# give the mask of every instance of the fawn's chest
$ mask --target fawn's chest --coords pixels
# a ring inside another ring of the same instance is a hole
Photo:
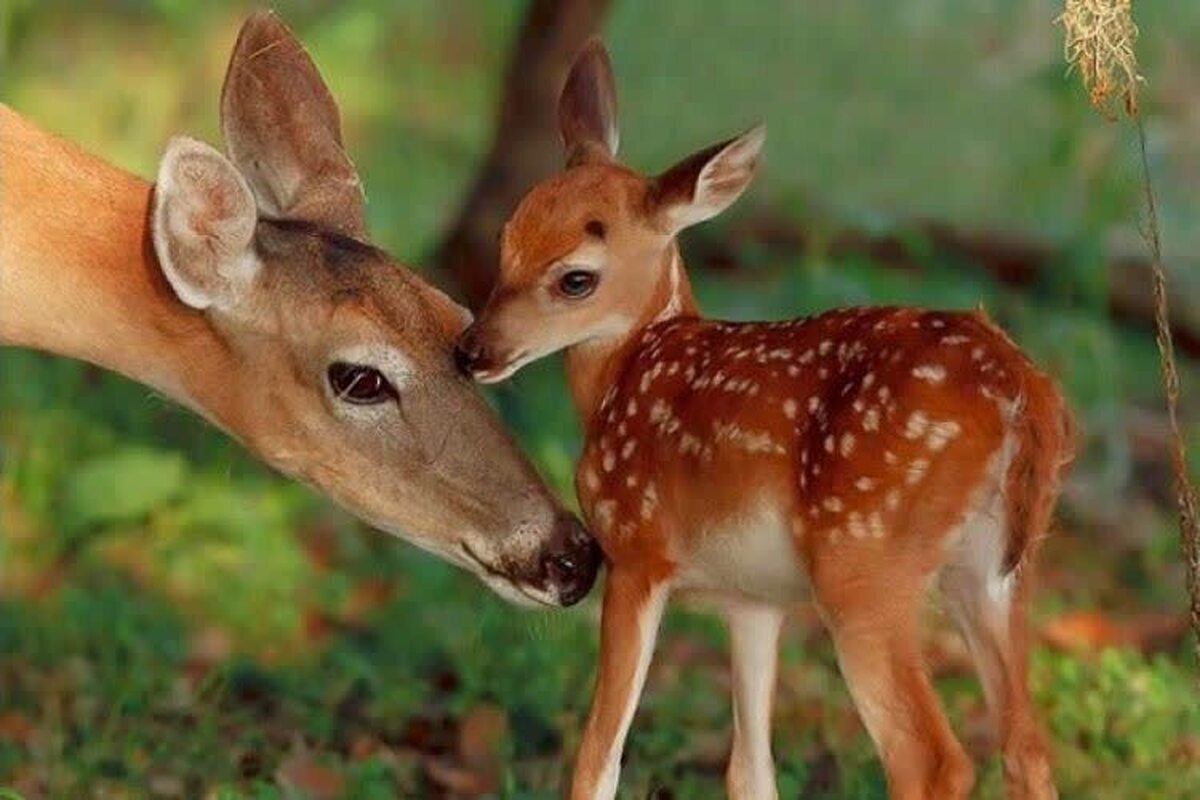
[[[576,480],[582,508],[610,560],[655,558],[672,565],[678,587],[736,592],[756,599],[789,600],[804,592],[806,580],[798,558],[790,521],[794,513],[794,419],[782,412],[781,385],[771,386],[771,377],[787,376],[786,358],[794,358],[785,347],[769,348],[766,341],[749,343],[749,360],[735,356],[744,349],[714,350],[705,328],[681,328],[661,338],[650,336],[603,399],[590,425]]]

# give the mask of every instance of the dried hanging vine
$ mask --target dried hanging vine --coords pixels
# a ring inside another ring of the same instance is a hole
[[[1179,380],[1169,319],[1169,306],[1156,201],[1147,152],[1147,139],[1137,95],[1143,79],[1138,72],[1134,45],[1138,32],[1132,16],[1132,0],[1066,0],[1064,13],[1057,20],[1064,27],[1066,59],[1071,68],[1079,73],[1093,106],[1113,120],[1124,110],[1134,126],[1140,159],[1145,207],[1143,235],[1151,255],[1156,335],[1172,440],[1172,457],[1180,521],[1180,540],[1186,566],[1191,625],[1196,638],[1196,656],[1200,662],[1200,517],[1195,488],[1189,476],[1185,440],[1178,418]]]

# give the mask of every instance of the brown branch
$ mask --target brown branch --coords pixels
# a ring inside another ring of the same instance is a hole
[[[511,54],[501,95],[492,145],[459,212],[436,251],[432,261],[449,273],[473,309],[478,309],[489,293],[496,269],[498,232],[526,190],[561,166],[562,150],[556,127],[556,102],[570,65],[586,41],[596,33],[612,0],[532,0]]]
[[[738,250],[748,242],[782,257],[792,258],[818,251],[833,258],[866,257],[882,265],[918,271],[930,258],[949,260],[981,269],[1008,286],[1025,287],[1036,283],[1066,257],[1063,251],[1049,244],[994,232],[962,230],[940,221],[917,222],[900,232],[873,233],[851,228],[824,236],[791,221],[771,214],[760,214],[717,233],[695,232],[688,251],[702,263],[718,268],[738,262]],[[1150,330],[1154,324],[1155,305],[1145,288],[1154,281],[1152,261],[1124,255],[1097,267],[1106,271],[1108,278],[1108,309],[1115,319]],[[1170,316],[1175,341],[1182,352],[1200,358],[1200,303],[1184,305]]]
[[[1163,381],[1172,439],[1171,455],[1175,476],[1180,524],[1180,542],[1185,561],[1190,607],[1191,626],[1195,636],[1195,653],[1200,659],[1200,517],[1195,488],[1190,481],[1185,442],[1178,419],[1179,380],[1174,355],[1165,273],[1163,266],[1159,223],[1148,158],[1144,125],[1135,103],[1131,103],[1130,108],[1137,132],[1147,217],[1145,237],[1152,256],[1156,338],[1160,353]]]

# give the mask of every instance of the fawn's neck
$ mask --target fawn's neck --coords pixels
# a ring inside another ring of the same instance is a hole
[[[231,357],[206,316],[183,305],[173,294],[159,267],[148,233],[152,185],[36,127],[8,108],[0,104],[0,163],[4,166],[0,191],[0,344],[27,347],[94,363],[157,389],[223,426],[230,423],[232,401],[219,378]]]
[[[580,418],[586,429],[599,408],[602,398],[610,386],[616,381],[627,358],[637,346],[643,332],[648,326],[678,317],[697,317],[699,312],[677,245],[672,241],[663,253],[660,267],[656,272],[660,276],[647,303],[628,330],[621,334],[602,339],[592,340],[570,347],[565,354],[565,369],[570,392]]]

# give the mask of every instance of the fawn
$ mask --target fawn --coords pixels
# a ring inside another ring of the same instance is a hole
[[[607,558],[597,686],[573,773],[572,798],[613,797],[622,753],[668,595],[674,591],[698,592],[718,601],[728,619],[732,648],[733,742],[725,786],[733,797],[776,797],[769,726],[777,646],[785,605],[811,596],[832,635],[842,673],[886,769],[891,797],[946,799],[968,795],[974,768],[948,725],[922,662],[917,621],[927,586],[936,580],[965,633],[999,732],[1010,797],[1051,798],[1057,794],[1027,688],[1025,600],[1033,551],[1046,532],[1071,444],[1069,417],[1056,388],[982,312],[932,311],[906,307],[851,307],[788,322],[726,323],[700,317],[674,239],[680,230],[720,213],[745,191],[765,140],[762,127],[699,152],[650,179],[615,162],[618,137],[611,67],[602,44],[592,43],[579,55],[560,98],[559,116],[568,168],[527,193],[503,231],[500,276],[484,312],[459,340],[459,363],[482,381],[500,381],[531,360],[564,349],[567,379],[587,436],[575,479],[581,504]]]

